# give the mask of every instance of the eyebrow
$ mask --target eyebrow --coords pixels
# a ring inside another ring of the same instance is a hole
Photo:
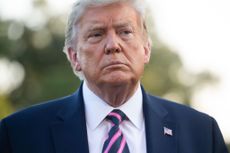
[[[122,22],[118,23],[120,22],[114,24],[113,26],[116,27],[120,28],[121,27],[126,27],[130,26],[133,27],[133,26],[132,22],[128,21],[123,22],[122,20]]]
[[[90,27],[89,26],[89,31],[100,30],[102,30],[106,28],[106,25],[104,23],[97,21],[92,21]],[[122,22],[114,23],[113,27],[118,28],[127,27],[131,26],[129,27],[133,27],[133,26],[132,22],[128,21],[120,21]]]
[[[90,30],[96,28],[105,26],[106,25],[102,22],[98,21],[94,19],[95,20],[92,20],[88,23],[86,24],[88,25]]]

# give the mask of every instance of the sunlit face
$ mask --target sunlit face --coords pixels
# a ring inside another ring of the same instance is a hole
[[[135,84],[139,81],[144,69],[144,65],[149,62],[150,54],[150,48],[149,44],[144,36],[144,30],[140,18],[135,10],[127,3],[116,3],[105,6],[91,7],[84,13],[82,18],[76,26],[78,26],[77,39],[75,44],[76,48],[69,48],[69,53],[72,63],[76,69],[82,71],[89,86],[95,86],[99,87],[102,85],[115,85],[115,86],[128,83]]]

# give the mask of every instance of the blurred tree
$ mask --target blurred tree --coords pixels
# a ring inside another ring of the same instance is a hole
[[[20,39],[16,40],[10,40],[7,34],[8,29],[2,30],[6,33],[4,37],[0,37],[0,41],[4,43],[0,47],[1,52],[0,56],[5,56],[11,60],[15,60],[21,63],[24,67],[26,74],[23,84],[16,90],[10,94],[10,100],[17,108],[24,107],[33,103],[50,99],[68,94],[74,91],[78,85],[80,83],[73,74],[68,62],[65,57],[64,53],[62,53],[62,49],[64,40],[64,34],[60,37],[59,31],[55,31],[50,29],[54,26],[52,25],[59,24],[64,32],[64,26],[60,23],[53,23],[59,19],[50,19],[45,26],[40,29],[33,30],[20,23],[13,21],[4,22],[3,24],[0,24],[1,29],[9,27],[13,24],[23,26],[24,32]]]
[[[14,111],[14,109],[10,102],[9,101],[6,96],[0,95],[0,119],[8,115]]]
[[[143,76],[142,82],[146,89],[152,93],[152,94],[167,98],[176,101],[182,102],[188,105],[190,105],[192,98],[193,94],[196,90],[196,89],[201,87],[205,85],[205,84],[216,83],[218,79],[211,74],[207,70],[200,73],[195,74],[187,71],[184,67],[179,55],[172,51],[164,45],[158,42],[152,47],[152,53],[150,63],[146,66],[145,71],[144,78]]]
[[[74,75],[70,66],[63,53],[61,53],[64,43],[64,30],[66,15],[52,16],[49,14],[47,6],[44,0],[37,0],[34,5],[36,9],[40,11],[43,15],[44,22],[40,25],[33,26],[29,25],[26,21],[22,22],[14,21],[2,21],[0,24],[0,56],[8,57],[8,59],[20,62],[24,67],[26,75],[24,81],[21,86],[12,92],[8,97],[9,101],[8,103],[17,109],[49,99],[60,97],[72,93],[79,86],[80,82]],[[145,87],[148,91],[156,95],[182,101],[189,104],[192,96],[196,88],[205,83],[215,80],[209,73],[203,72],[199,74],[193,74],[186,71],[180,58],[175,52],[173,52],[158,40],[154,38],[154,44],[152,50],[152,58],[150,62],[146,67],[146,70],[142,80]],[[2,110],[8,108],[8,106],[2,106]],[[10,109],[6,112],[9,113],[14,109]],[[151,31],[154,31],[152,27]]]
[[[149,92],[155,95],[169,99],[189,105],[191,104],[192,98],[196,90],[208,84],[213,84],[218,82],[218,78],[212,74],[207,71],[203,71],[199,73],[194,73],[187,70],[184,66],[179,55],[174,51],[169,48],[163,43],[158,39],[157,34],[154,28],[153,18],[151,14],[148,14],[147,19],[147,23],[149,32],[153,42],[152,49],[152,53],[150,63],[146,66],[144,75],[142,79],[142,83]],[[147,11],[151,13],[151,10]]]

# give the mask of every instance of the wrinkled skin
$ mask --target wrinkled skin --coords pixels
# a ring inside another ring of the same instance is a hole
[[[144,65],[149,62],[150,56],[150,44],[144,33],[143,22],[137,12],[127,3],[123,3],[119,2],[104,6],[91,7],[86,10],[80,20],[76,25],[78,27],[77,38],[73,46],[68,48],[68,53],[73,66],[78,71],[82,71],[85,77],[85,80],[89,88],[97,95],[109,104],[114,107],[120,106],[128,100],[136,90],[144,70]]]

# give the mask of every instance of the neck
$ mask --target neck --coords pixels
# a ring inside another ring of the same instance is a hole
[[[138,82],[134,84],[130,85],[124,85],[126,84],[111,86],[113,85],[103,85],[99,87],[95,86],[90,86],[86,81],[88,88],[92,91],[98,96],[102,99],[108,104],[113,107],[118,107],[125,103],[135,92],[137,89],[140,83]]]

